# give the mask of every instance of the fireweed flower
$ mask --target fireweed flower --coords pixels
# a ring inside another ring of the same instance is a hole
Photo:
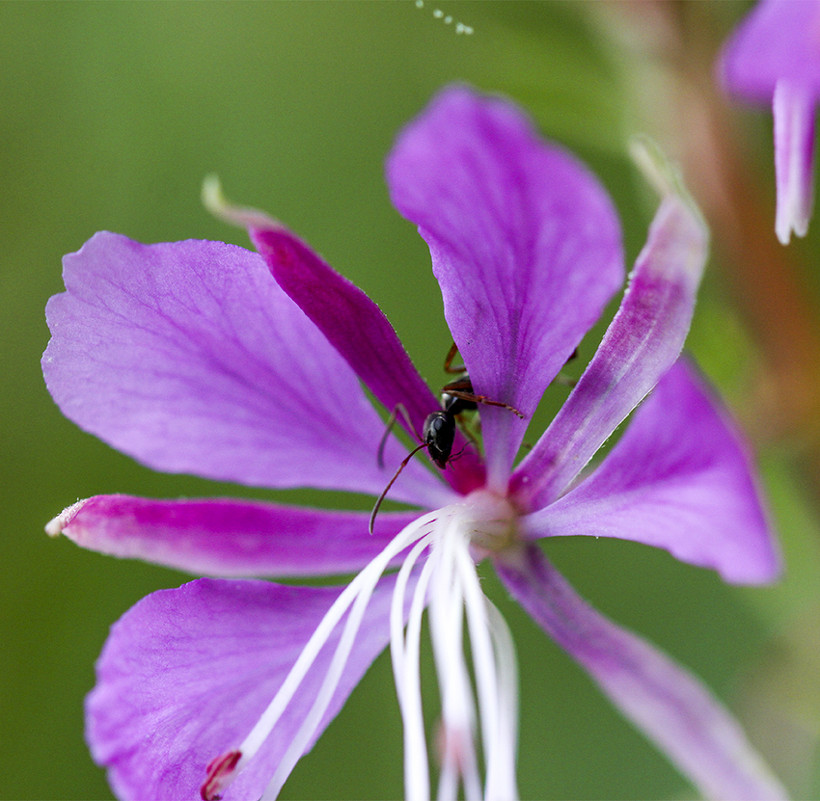
[[[97,685],[87,699],[87,733],[92,752],[121,798],[276,797],[296,762],[314,743],[378,653],[389,643],[404,731],[405,794],[413,800],[432,795],[419,672],[422,615],[427,612],[441,698],[438,797],[516,798],[517,686],[513,638],[499,613],[481,590],[475,563],[488,559],[514,598],[707,797],[780,798],[782,793],[729,714],[698,681],[662,654],[586,605],[548,561],[537,541],[567,535],[619,537],[666,549],[681,560],[717,570],[729,583],[759,583],[776,577],[778,559],[741,439],[692,366],[680,358],[708,245],[701,219],[671,178],[659,175],[663,197],[617,314],[565,405],[525,457],[514,467],[527,423],[505,408],[480,408],[484,455],[460,433],[444,471],[412,458],[389,493],[420,511],[382,511],[368,535],[368,514],[236,500],[153,500],[121,495],[91,497],[68,508],[46,527],[88,548],[215,576],[147,596],[114,625],[97,666]],[[144,246],[116,234],[100,233],[64,261],[66,292],[51,299],[46,311],[53,336],[42,361],[48,388],[64,412],[79,425],[153,468],[276,488],[302,486],[379,495],[410,447],[391,433],[382,468],[376,456],[385,425],[361,385],[388,411],[402,403],[413,440],[437,404],[378,307],[285,228],[258,212],[222,206],[223,215],[246,225],[258,253],[218,242],[190,241]],[[386,167],[393,202],[428,242],[448,322],[476,391],[531,416],[542,395],[623,280],[620,229],[609,198],[591,174],[568,153],[540,139],[516,107],[457,86],[446,90],[400,135]],[[356,577],[340,587],[286,586],[248,576],[313,577],[347,573]],[[604,441],[641,401],[624,434],[593,472],[581,473]]]
[[[814,140],[815,108],[820,96],[820,0],[761,0],[735,31],[724,47],[720,62],[723,83],[728,91],[750,102],[771,105],[774,117],[774,137],[777,202],[775,229],[781,243],[788,244],[792,230],[798,237],[806,234],[813,207]]]

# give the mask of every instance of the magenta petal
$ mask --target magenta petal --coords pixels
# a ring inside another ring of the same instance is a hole
[[[815,97],[820,97],[820,49],[817,44],[820,27],[820,3],[815,0],[761,0],[737,28],[724,47],[720,64],[723,82],[728,90],[748,100],[767,104],[771,102],[776,85],[781,79],[800,86]]]
[[[48,388],[65,414],[84,429],[156,469],[272,487],[310,486],[380,494],[391,472],[377,466],[376,451],[385,426],[363,393],[355,374],[322,335],[272,279],[263,260],[256,254],[224,243],[196,241],[143,245],[116,234],[100,233],[63,261],[66,292],[50,299],[46,313],[53,335],[42,361]],[[395,497],[417,503],[440,503],[445,487],[420,465],[413,464],[397,483]],[[396,442],[389,443],[386,463],[398,463],[406,451]]]
[[[441,92],[426,111],[401,134],[386,166],[392,200],[402,214],[416,224],[431,250],[434,271],[443,293],[445,315],[478,394],[510,404],[529,417],[550,383],[623,280],[620,228],[609,198],[595,178],[573,156],[539,138],[527,116],[506,101],[479,96],[463,86]],[[506,410],[489,407],[480,410],[491,484],[504,485],[527,423]]]
[[[707,233],[701,220],[683,198],[677,195],[668,195],[663,201],[650,229],[647,243],[638,258],[622,302],[596,353],[562,408],[513,476],[512,487],[520,502],[534,510],[544,507],[555,499],[571,482],[620,423],[655,385],[678,357],[691,322],[696,294],[706,257]]]
[[[770,773],[748,741],[738,723],[700,681],[643,640],[609,621],[581,599],[543,556],[537,546],[531,546],[513,561],[495,560],[499,575],[511,593],[540,626],[565,650],[583,666],[607,696],[670,760],[706,798],[756,800],[786,798],[785,791]]]
[[[719,408],[690,366],[681,360],[666,375],[639,409],[618,444],[588,478],[553,504],[522,519],[531,534],[539,536],[578,535],[616,537],[664,548],[681,560],[717,570],[728,582],[757,583],[773,580],[780,570],[780,561],[742,441],[723,410]]]
[[[64,534],[81,547],[118,557],[135,558],[202,575],[229,576],[320,576],[358,572],[404,527],[419,516],[414,512],[383,512],[377,517],[373,536],[368,533],[369,513],[293,507],[260,502],[226,499],[157,500],[123,495],[104,495],[82,500],[68,508],[46,527],[50,535]]]
[[[266,261],[273,276],[280,286],[324,334],[380,402],[390,411],[398,402],[403,404],[419,433],[427,414],[438,407],[438,402],[413,365],[387,318],[375,303],[360,289],[333,269],[296,237],[284,228],[272,226],[268,228],[251,228],[250,233],[253,243]]]
[[[792,230],[799,236],[805,236],[812,213],[814,194],[813,186],[815,123],[815,98],[801,87],[782,80],[776,85],[773,101],[776,180],[777,188],[776,233],[782,245],[788,244]]]
[[[411,433],[420,438],[427,415],[439,408],[439,403],[417,371],[383,312],[364,292],[329,266],[301,241],[284,228],[272,224],[268,228],[250,227],[250,236],[279,285],[316,325],[388,411],[392,411],[400,404],[405,408],[414,429]],[[466,451],[463,458],[448,465],[445,476],[460,491],[467,492],[483,482],[483,470],[474,453]],[[466,442],[459,431],[455,450],[463,449]],[[404,425],[403,415],[396,420]]]
[[[87,699],[87,735],[95,760],[108,769],[109,781],[121,799],[197,800],[209,761],[240,745],[276,692],[313,631],[339,593],[339,588],[309,588],[277,585],[261,581],[221,581],[204,579],[145,597],[114,625],[97,666],[98,684]],[[226,801],[259,798],[315,697],[324,674],[313,669],[272,735],[224,794]],[[384,578],[373,597],[339,687],[318,731],[324,731],[370,664],[389,641],[388,618],[393,580]],[[327,668],[339,636],[338,630],[318,657],[317,667]]]

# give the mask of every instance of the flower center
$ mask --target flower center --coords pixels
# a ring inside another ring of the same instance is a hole
[[[518,542],[517,512],[508,499],[486,489],[479,489],[466,496],[462,504],[461,523],[470,541],[478,561],[490,554],[502,551]]]

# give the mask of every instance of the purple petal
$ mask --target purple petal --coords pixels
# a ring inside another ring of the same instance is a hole
[[[741,438],[690,366],[680,360],[666,375],[636,413],[618,444],[591,476],[552,505],[522,519],[533,536],[578,535],[616,537],[664,548],[681,560],[717,570],[725,580],[738,583],[758,583],[773,580],[780,570],[779,558]]]
[[[416,429],[420,431],[427,414],[438,407],[438,402],[415,368],[388,320],[376,304],[359,288],[328,265],[300,240],[284,228],[271,225],[266,228],[250,228],[251,239],[279,285],[314,323],[347,361],[360,378],[387,409],[392,409],[398,402],[404,405]]]
[[[204,579],[146,597],[115,623],[97,666],[98,684],[87,699],[87,735],[95,760],[107,768],[113,790],[122,799],[198,799],[208,762],[241,744],[279,687],[318,623],[337,596],[340,588],[309,588],[277,585],[261,581],[217,581]],[[312,669],[273,734],[225,792],[225,800],[259,798],[315,697],[325,673]],[[371,662],[389,641],[388,620],[392,579],[383,579],[372,600],[339,687],[319,729],[320,733],[332,720]],[[339,637],[338,630],[319,656],[316,667],[326,669]]]
[[[707,233],[703,223],[685,200],[675,193],[665,197],[651,226],[647,243],[638,258],[622,302],[596,353],[562,408],[513,476],[512,491],[524,508],[539,509],[551,502],[566,488],[617,426],[654,386],[679,356],[691,321],[697,289],[706,257]]]
[[[385,315],[364,292],[334,270],[288,230],[275,223],[263,228],[250,226],[249,234],[277,282],[318,328],[389,412],[401,404],[406,409],[414,429],[409,432],[420,438],[426,416],[441,406],[414,366]],[[483,470],[475,454],[467,450],[462,458],[448,465],[445,476],[457,490],[465,493],[483,484]],[[454,450],[459,451],[467,444],[460,432]],[[258,225],[262,218],[258,215],[251,220]],[[403,416],[396,419],[404,426]]]
[[[816,98],[820,96],[820,49],[817,44],[820,30],[820,2],[813,0],[798,2],[791,0],[761,0],[739,26],[724,47],[720,63],[723,82],[728,90],[748,100],[767,104],[771,102],[776,84],[782,79],[802,88]]]
[[[380,493],[391,473],[378,467],[376,453],[385,425],[367,400],[353,371],[293,302],[278,288],[259,255],[224,243],[193,241],[143,246],[119,235],[100,233],[63,261],[66,292],[51,299],[46,312],[53,335],[42,361],[48,388],[65,414],[84,429],[156,469],[256,485],[282,487],[303,486]],[[395,497],[432,506],[450,493],[422,465],[413,463],[398,482]],[[406,451],[398,442],[388,443],[387,465],[398,463]]]
[[[544,392],[623,280],[620,227],[608,197],[595,178],[571,155],[539,138],[526,116],[509,102],[480,96],[463,87],[453,87],[438,95],[428,109],[402,133],[389,159],[386,171],[393,201],[400,213],[416,224],[431,250],[433,269],[443,292],[445,315],[477,393],[514,406],[529,418]],[[491,484],[504,486],[527,423],[506,410],[486,407],[480,410]]]
[[[613,624],[582,600],[535,546],[530,546],[512,561],[496,560],[499,575],[511,593],[540,626],[585,669],[620,711],[634,723],[707,798],[755,800],[785,798],[785,791],[768,770],[747,740],[739,725],[701,682],[637,636]]]
[[[805,236],[813,207],[814,142],[815,136],[815,98],[801,87],[785,80],[777,82],[773,102],[776,180],[777,186],[776,234],[783,245],[788,244],[792,229],[797,236]]]
[[[336,511],[284,506],[267,503],[228,499],[156,500],[123,495],[103,495],[83,500],[69,507],[45,528],[53,536],[63,533],[81,547],[118,557],[135,558],[202,575],[233,576],[319,576],[357,572],[382,550],[390,539],[419,515],[414,512],[383,512],[377,517],[373,536],[367,533],[369,513]]]

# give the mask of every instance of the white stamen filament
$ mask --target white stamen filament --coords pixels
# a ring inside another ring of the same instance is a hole
[[[491,635],[497,660],[497,674],[499,678],[499,710],[498,733],[494,746],[498,750],[496,763],[499,767],[498,786],[501,790],[502,798],[517,798],[518,794],[515,769],[518,738],[518,667],[512,635],[502,615],[489,600],[485,598]]]
[[[480,587],[474,564],[467,548],[456,550],[456,565],[464,592],[464,602],[470,638],[477,689],[481,728],[484,747],[487,773],[485,791],[485,799],[508,798],[496,785],[498,771],[497,758],[499,751],[496,741],[499,735],[498,722],[499,718],[496,667],[491,638],[489,633],[485,597]]]
[[[429,625],[441,701],[440,769],[437,793],[439,801],[456,801],[461,785],[466,801],[516,799],[515,763],[517,747],[517,669],[511,635],[500,614],[483,593],[470,549],[470,538],[476,531],[476,504],[467,502],[452,505],[419,518],[400,532],[343,590],[320,621],[278,691],[238,750],[243,754],[232,775],[236,776],[266,741],[343,619],[344,625],[313,702],[279,762],[262,799],[274,798],[320,726],[337,692],[369,604],[386,568],[399,553],[410,547],[395,580],[390,607],[391,659],[403,724],[405,797],[409,801],[426,801],[430,796],[430,777],[421,690],[420,641],[424,608],[429,604]],[[483,789],[477,747],[477,717],[487,780]],[[465,655],[464,618],[470,641],[472,674]],[[414,570],[417,575],[409,599],[408,590]],[[418,571],[417,567],[427,551],[427,557]]]
[[[463,611],[464,595],[460,577],[456,568],[456,553],[459,548],[468,549],[464,526],[457,513],[444,519],[435,541],[432,557],[437,561],[430,600],[429,620],[442,707],[442,761],[438,792],[438,798],[443,801],[457,798],[458,778],[462,779],[465,797],[469,799],[479,799],[482,794],[475,747],[475,713],[472,687],[463,649]]]
[[[265,741],[287,707],[319,653],[344,615],[362,591],[375,585],[392,559],[414,541],[420,529],[429,524],[436,517],[428,515],[415,521],[400,532],[346,587],[329,609],[300,654],[279,690],[239,748],[243,755],[235,770],[237,775],[247,762],[254,756]]]
[[[517,798],[515,767],[517,748],[517,667],[511,634],[501,615],[483,593],[470,550],[470,537],[475,523],[456,511],[453,515],[440,517],[441,530],[437,531],[431,563],[435,563],[436,576],[430,596],[431,631],[442,699],[442,711],[444,734],[443,759],[438,796],[441,801],[457,798],[459,777],[463,781],[465,799],[485,798],[492,801]],[[479,713],[486,777],[486,784],[482,795],[474,739],[476,705]],[[462,645],[462,620],[465,615],[467,622],[476,688],[477,706],[473,701],[473,691]]]
[[[275,799],[292,769],[304,751],[311,737],[315,732],[337,688],[367,607],[381,574],[373,578],[359,593],[356,598],[344,627],[343,632],[320,689],[313,704],[298,731],[291,741],[276,770],[262,798],[264,800]]]
[[[404,665],[407,654],[404,635],[405,625],[403,610],[407,584],[411,572],[422,552],[430,546],[431,540],[431,535],[427,534],[416,543],[403,563],[396,580],[391,606],[390,619],[391,643],[391,659],[395,674],[400,666]],[[408,631],[414,616],[421,617],[421,612],[412,609],[412,603],[416,603],[419,589],[415,589],[411,605],[411,611],[407,623]],[[426,562],[422,572],[425,583],[429,583],[430,563]],[[401,701],[404,690],[403,684],[398,683],[396,689]],[[423,611],[423,596],[420,602]],[[419,584],[423,580],[420,575]],[[408,632],[407,640],[411,640]]]
[[[407,579],[421,552],[430,545],[431,536],[427,535],[415,545],[402,567],[398,576],[391,607],[391,654],[395,683],[403,721],[404,741],[404,772],[406,801],[422,801],[429,797],[429,770],[422,707],[419,658],[421,622],[434,561],[427,560],[421,572],[412,597],[406,629],[406,641],[404,633],[404,601]]]

